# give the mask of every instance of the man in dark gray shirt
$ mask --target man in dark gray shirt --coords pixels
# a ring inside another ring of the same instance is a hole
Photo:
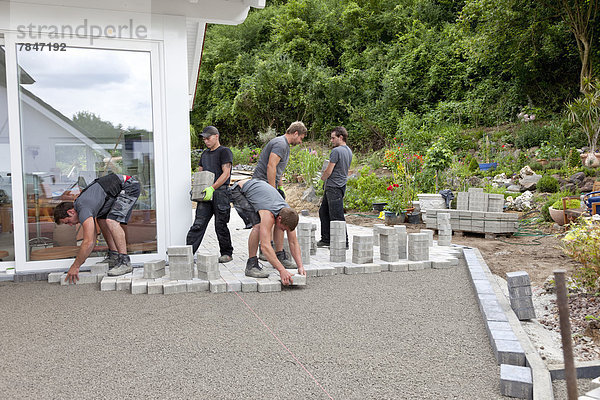
[[[282,175],[289,160],[290,150],[290,145],[296,145],[301,144],[303,139],[307,135],[307,130],[304,124],[300,121],[296,121],[289,126],[284,135],[275,138],[269,141],[262,150],[257,165],[253,174],[253,179],[257,179],[265,181],[275,188],[276,188],[284,200],[286,196],[282,186]],[[276,247],[277,254],[280,262],[289,267],[294,266],[283,249],[283,247],[279,248]],[[267,260],[262,253],[262,246],[261,249],[260,259]]]
[[[333,148],[330,155],[329,163],[323,172],[321,178],[324,182],[324,193],[321,205],[319,210],[319,214],[321,225],[321,239],[317,244],[318,247],[324,247],[329,245],[330,241],[330,221],[345,221],[343,199],[345,194],[348,172],[352,159],[352,150],[346,145],[348,134],[346,130],[342,125],[333,129],[330,135]],[[346,244],[348,247],[348,238],[346,233]]]
[[[66,281],[74,283],[79,279],[78,275],[79,269],[93,250],[96,239],[96,226],[95,221],[97,221],[109,248],[109,254],[106,260],[109,264],[108,275],[115,276],[124,274],[132,271],[130,259],[128,255],[125,234],[121,224],[127,224],[131,216],[135,204],[140,194],[140,183],[134,176],[110,174],[95,180],[83,190],[75,202],[63,202],[56,206],[54,213],[54,219],[57,224],[75,225],[80,223],[83,229],[83,240],[75,260],[67,273]]]
[[[287,285],[291,283],[291,275],[280,261],[271,245],[270,240],[272,232],[276,248],[283,248],[284,231],[287,233],[291,254],[297,265],[299,274],[306,275],[302,262],[300,248],[295,231],[298,221],[298,214],[285,202],[276,189],[264,181],[253,179],[239,182],[232,188],[232,200],[237,211],[248,227],[253,226],[248,241],[248,250],[249,258],[247,262],[245,273],[248,277],[265,278],[269,276],[268,272],[264,271],[259,264],[257,255],[259,240],[262,244],[262,248],[267,259],[279,272],[282,284]]]

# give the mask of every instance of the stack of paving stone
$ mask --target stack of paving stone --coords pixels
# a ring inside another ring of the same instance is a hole
[[[406,260],[407,258],[407,231],[405,225],[398,225],[394,227],[398,240],[398,255],[399,259]]]
[[[352,263],[357,264],[364,264],[373,263],[373,235],[354,235],[352,243]]]
[[[201,193],[206,188],[214,183],[214,173],[207,171],[202,171],[200,172],[195,172],[192,179],[192,189],[191,200],[196,201],[203,201],[205,195]]]
[[[420,229],[420,233],[423,233],[427,235],[428,242],[428,246],[431,247],[433,246],[433,243],[434,231],[430,229]]]
[[[438,246],[451,246],[452,232],[450,221],[450,213],[438,213],[437,216]]]
[[[297,226],[297,238],[300,248],[302,262],[305,266],[310,264],[310,260],[312,245],[312,238],[311,234],[312,230],[312,224],[308,222],[299,222]]]
[[[330,262],[346,262],[346,225],[345,221],[330,221]]]
[[[399,260],[399,243],[397,233],[395,227],[381,227],[380,230],[380,259],[383,261],[394,262]]]
[[[163,277],[166,274],[165,269],[165,264],[166,266],[165,260],[152,260],[154,261],[145,262],[144,267],[143,278],[148,279],[154,279]]]
[[[514,213],[503,213],[504,197],[500,194],[491,194],[483,193],[483,189],[479,188],[470,188],[468,192],[458,192],[457,210],[447,209],[427,209],[424,219],[427,228],[436,229],[437,225],[437,217],[438,213],[446,213],[450,214],[450,224],[453,231],[463,231],[491,234],[512,233],[516,231],[518,227],[518,214]]]
[[[409,233],[408,236],[407,245],[408,261],[427,261],[429,258],[429,238],[427,233]]]
[[[530,278],[527,272],[523,271],[519,271],[517,272],[510,272],[506,274],[509,293],[509,296],[511,307],[519,319],[520,320],[527,320],[535,318],[535,310],[533,305]]]
[[[385,224],[374,224],[373,227],[373,245],[375,246],[379,246],[380,244],[380,240],[379,242],[381,228],[385,228]]]
[[[198,278],[202,280],[208,281],[212,281],[220,279],[220,275],[218,261],[218,255],[214,255],[198,254],[197,261],[197,266]],[[169,254],[169,260],[171,257]]]
[[[167,251],[169,262],[169,278],[172,280],[190,280],[193,278],[194,262],[192,248],[191,244],[187,246],[174,246],[168,247]]]

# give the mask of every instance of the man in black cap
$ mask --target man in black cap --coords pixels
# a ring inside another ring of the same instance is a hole
[[[214,183],[202,191],[205,195],[203,201],[197,202],[195,221],[187,234],[186,245],[192,245],[194,254],[201,244],[208,224],[212,216],[215,215],[215,230],[219,244],[220,252],[219,262],[224,263],[232,260],[233,249],[230,232],[227,226],[230,219],[230,194],[228,188],[230,180],[233,158],[232,151],[228,148],[220,145],[219,139],[220,135],[216,127],[207,125],[200,134],[207,148],[202,154],[199,162],[198,171],[206,170],[214,173],[215,179]]]

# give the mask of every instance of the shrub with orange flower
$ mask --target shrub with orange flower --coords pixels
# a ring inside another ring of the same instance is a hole
[[[416,197],[417,189],[415,186],[415,176],[422,171],[424,161],[422,155],[408,151],[403,144],[401,144],[385,151],[383,163],[392,171],[394,179],[387,189],[390,193],[390,195],[386,209],[398,213],[405,211],[412,206],[412,202]]]

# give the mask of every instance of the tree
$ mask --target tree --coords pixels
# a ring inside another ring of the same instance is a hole
[[[592,64],[592,48],[594,29],[593,23],[597,14],[598,8],[599,0],[543,0],[544,4],[550,7],[558,12],[575,38],[581,63],[580,76],[580,91],[585,94],[586,88],[585,81],[591,79],[593,75]]]

